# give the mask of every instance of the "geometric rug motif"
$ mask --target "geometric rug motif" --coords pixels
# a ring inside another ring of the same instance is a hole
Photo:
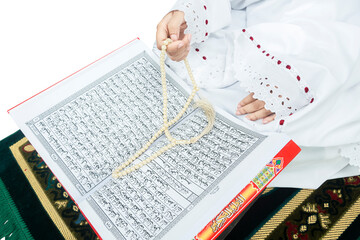
[[[264,209],[271,208],[271,202],[275,202],[274,198],[281,198],[279,189],[273,189],[264,193],[253,205],[240,221],[236,225],[225,239],[271,239],[275,240],[284,239],[297,239],[301,240],[322,239],[327,239],[331,240],[338,239],[358,239],[360,236],[360,176],[350,177],[330,180],[326,181],[322,186],[315,190],[302,189],[294,192],[292,196],[283,199],[281,206],[275,206],[272,211],[267,210],[268,214],[260,212]],[[254,221],[256,226],[251,232],[247,231],[243,226],[248,225],[248,221]],[[262,216],[260,220],[250,218],[256,215]],[[270,198],[266,195],[273,195]],[[268,198],[268,201],[263,201]]]
[[[98,238],[82,214],[77,206],[70,197],[61,184],[49,169],[42,159],[28,140],[25,137],[10,147],[12,153],[23,172],[44,208],[65,239],[86,239],[90,240]]]

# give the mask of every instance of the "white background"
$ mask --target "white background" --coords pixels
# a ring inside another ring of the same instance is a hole
[[[0,140],[19,129],[8,114],[7,110],[92,62],[133,39],[138,37],[151,49],[155,39],[157,24],[173,5],[176,0],[139,0],[135,1],[111,0],[96,1],[88,0],[63,0],[59,1],[47,0],[0,0]]]

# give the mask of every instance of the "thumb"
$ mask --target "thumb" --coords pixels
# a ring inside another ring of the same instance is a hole
[[[170,20],[168,24],[168,32],[170,37],[173,41],[177,41],[179,39],[180,29],[181,25],[185,22],[184,17],[184,13],[181,11],[178,11],[174,12],[173,16]]]

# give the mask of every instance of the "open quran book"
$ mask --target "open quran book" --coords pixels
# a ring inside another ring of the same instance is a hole
[[[162,91],[158,58],[140,40],[136,39],[126,45],[116,50],[9,111],[23,132],[76,203],[90,224],[101,239],[214,239],[227,227],[266,186],[296,155],[301,150],[288,137],[280,134],[263,135],[247,129],[240,120],[216,108],[216,117],[214,127],[211,132],[192,145],[178,145],[164,153],[147,165],[119,179],[113,179],[112,171],[141,148],[162,125]],[[207,120],[201,109],[197,109],[190,107],[180,121],[169,129],[173,136],[180,139],[187,139],[200,133],[207,124]],[[168,108],[168,118],[173,119],[183,106],[191,90],[171,70],[167,68]],[[138,161],[142,160],[168,143],[165,136],[160,136]]]

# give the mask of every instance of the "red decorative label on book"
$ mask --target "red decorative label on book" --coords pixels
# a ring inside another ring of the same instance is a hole
[[[250,182],[211,222],[207,224],[205,228],[199,233],[195,236],[194,240],[207,240],[214,239],[244,210],[247,206],[267,185],[284,167],[284,159],[281,157],[276,157],[270,161]]]
[[[217,216],[203,228],[203,230],[196,235],[193,240],[211,240],[216,239],[237,216],[260,194],[266,187],[290,162],[301,150],[291,139],[264,168],[249,182],[231,202],[227,205],[225,207]]]

